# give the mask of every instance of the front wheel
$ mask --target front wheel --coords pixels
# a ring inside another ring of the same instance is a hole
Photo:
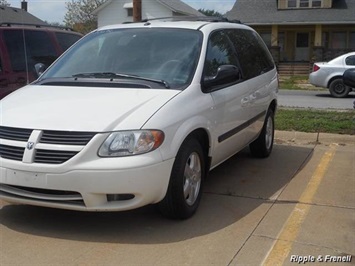
[[[253,142],[249,145],[250,150],[252,155],[259,158],[264,158],[268,157],[271,153],[273,147],[274,137],[274,113],[270,108],[267,113],[265,121],[261,132],[258,138]]]
[[[343,98],[347,96],[350,92],[350,87],[346,86],[345,85],[342,80],[342,79],[339,78],[334,80],[330,83],[329,90],[332,96],[338,98]]]
[[[205,175],[205,156],[200,143],[195,138],[187,138],[182,145],[178,153],[173,166],[168,189],[167,193],[164,199],[158,204],[159,210],[166,217],[177,219],[186,219],[191,217],[196,211],[199,205],[202,193],[202,187]]]

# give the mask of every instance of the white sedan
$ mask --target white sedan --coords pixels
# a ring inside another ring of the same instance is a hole
[[[342,98],[347,96],[351,91],[355,89],[344,85],[342,77],[346,69],[355,68],[355,52],[351,52],[340,56],[328,62],[320,62],[314,63],[313,67],[312,72],[309,77],[309,82],[313,85],[320,87],[328,88],[330,92],[333,97]]]

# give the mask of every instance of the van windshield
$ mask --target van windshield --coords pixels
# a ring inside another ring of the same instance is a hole
[[[96,78],[105,79],[119,79],[139,77],[140,82],[147,80],[157,80],[165,82],[171,88],[181,88],[190,83],[196,68],[199,58],[202,40],[202,33],[196,30],[161,28],[130,28],[128,29],[104,30],[94,32],[86,36],[75,45],[50,68],[41,76],[40,80],[59,78],[70,78],[74,77],[84,79]]]

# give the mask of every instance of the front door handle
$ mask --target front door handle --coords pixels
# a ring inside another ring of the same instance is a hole
[[[249,97],[245,97],[241,100],[241,104],[243,108],[244,107],[248,105],[250,101]]]

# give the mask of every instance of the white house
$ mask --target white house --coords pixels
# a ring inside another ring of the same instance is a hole
[[[202,14],[190,6],[179,0],[142,0],[142,19],[147,19],[163,17],[184,16],[203,16]],[[133,4],[132,0],[107,0],[92,13],[98,16],[98,27],[114,24],[119,24],[125,22],[133,22]]]

